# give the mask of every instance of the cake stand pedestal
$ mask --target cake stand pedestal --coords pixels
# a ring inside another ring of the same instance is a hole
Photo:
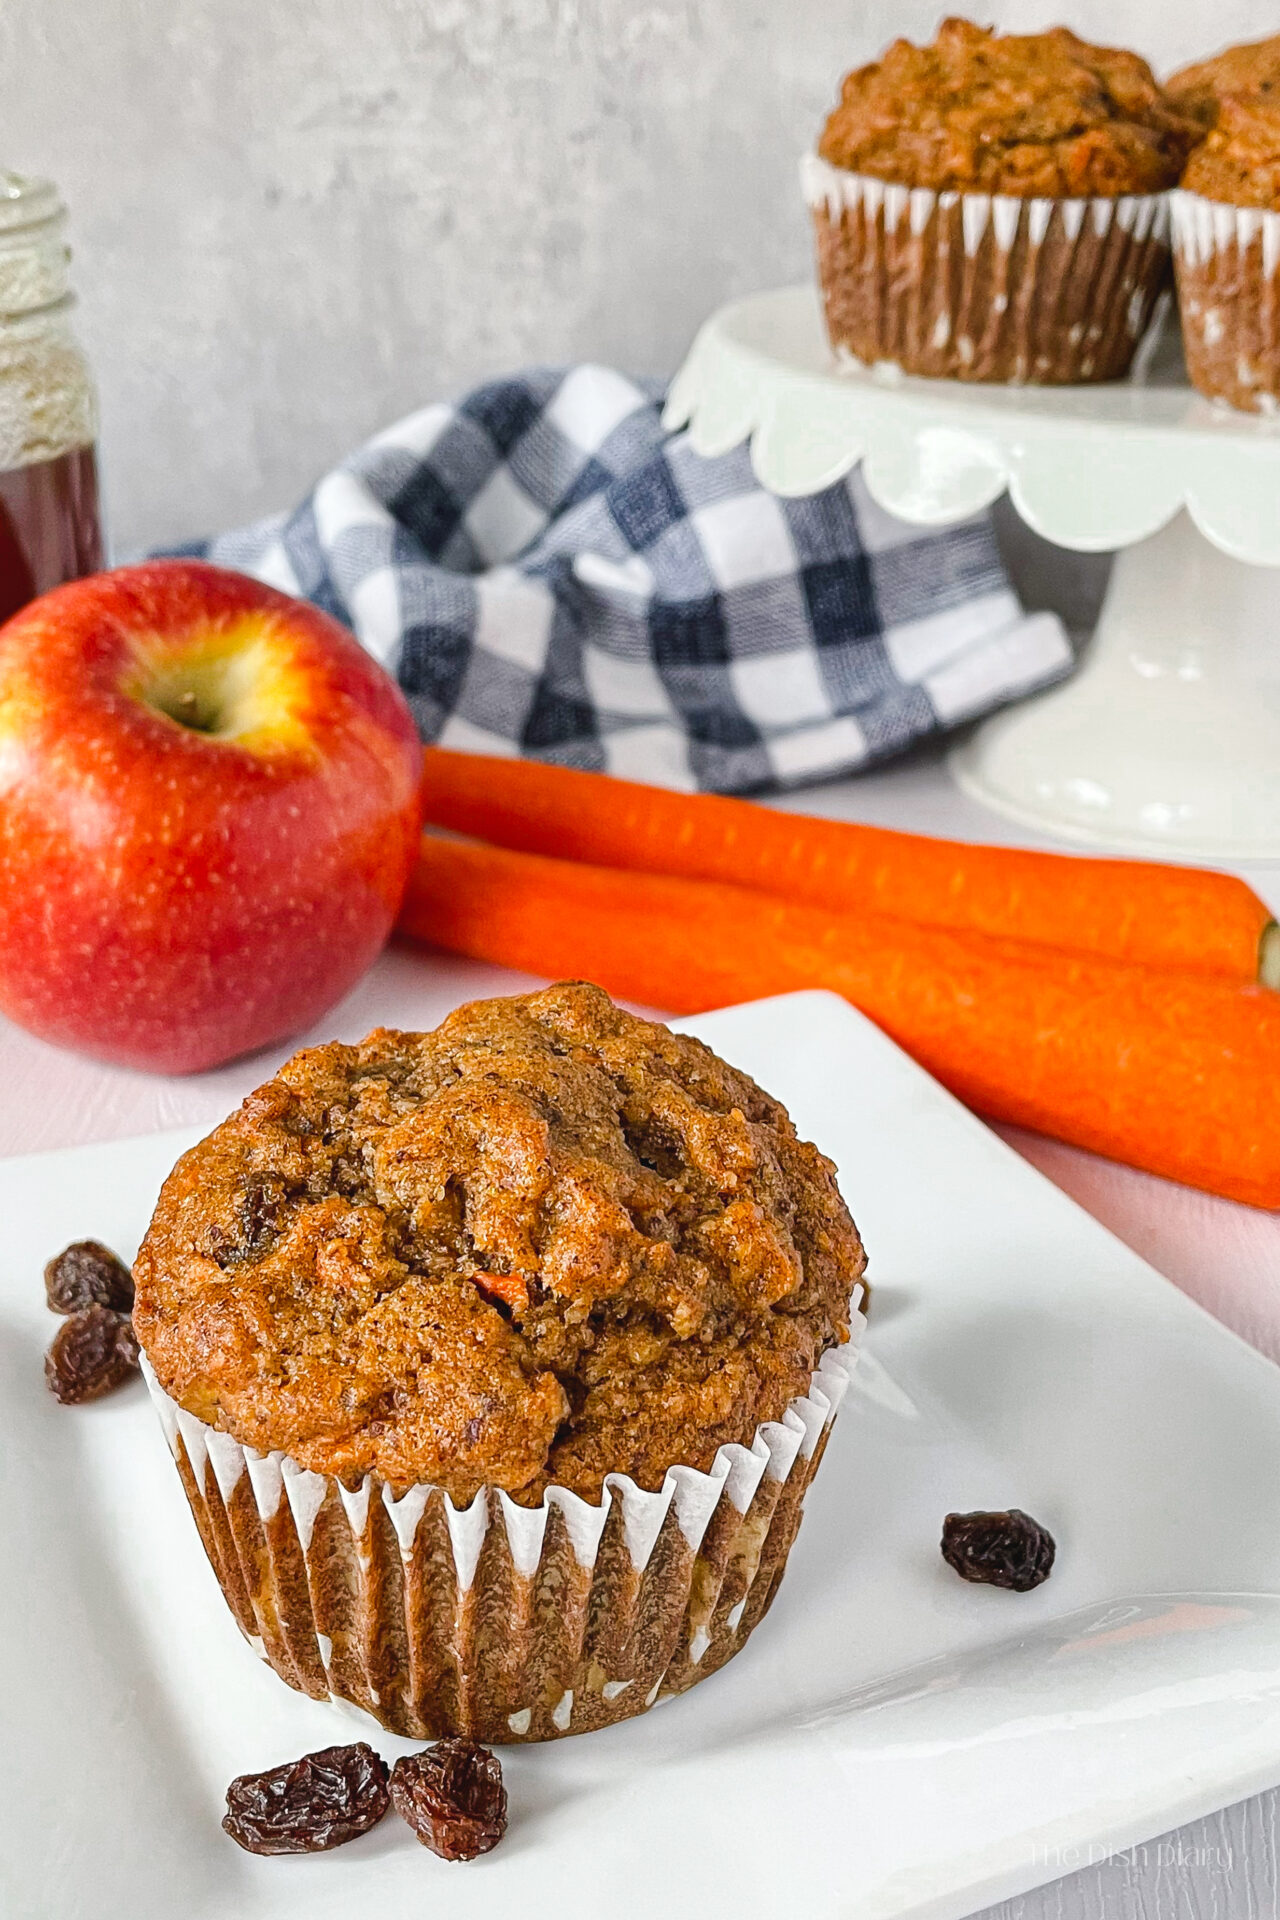
[[[950,757],[953,773],[966,792],[1029,827],[1083,842],[1147,854],[1251,860],[1280,858],[1280,573],[1280,420],[1219,412],[1188,388],[1179,361],[1142,367],[1133,382],[1070,389],[993,387],[914,379],[890,370],[835,367],[813,288],[792,288],[751,297],[721,310],[703,327],[670,392],[666,422],[687,427],[696,450],[714,456],[748,439],[761,483],[784,496],[819,492],[861,462],[869,490],[889,512],[922,525],[944,525],[975,513],[1006,491],[1031,528],[1068,549],[1120,552],[1096,632],[1072,681],[985,721]]]

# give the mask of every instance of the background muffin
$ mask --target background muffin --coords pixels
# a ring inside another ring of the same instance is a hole
[[[1280,127],[1280,95],[1260,91],[1250,98],[1218,98],[1215,126],[1191,157],[1174,204],[1175,261],[1186,358],[1190,377],[1201,393],[1243,410],[1272,413],[1280,403]]]
[[[1280,34],[1260,41],[1229,47],[1216,55],[1184,67],[1166,81],[1166,92],[1177,108],[1190,115],[1206,129],[1215,125],[1223,99],[1280,100]]]
[[[1198,128],[1163,95],[1147,64],[1134,54],[1089,46],[1063,27],[1039,35],[1001,36],[958,19],[948,19],[930,47],[898,40],[879,61],[851,73],[806,170],[806,192],[814,212],[820,274],[832,344],[865,362],[890,360],[912,372],[974,379],[1061,382],[1114,378],[1126,371],[1150,317],[1168,262],[1163,193],[1175,184]]]
[[[463,1008],[432,1034],[373,1033],[362,1045],[307,1049],[180,1162],[166,1183],[136,1265],[136,1328],[159,1389],[192,1505],[233,1610],[285,1678],[315,1694],[343,1693],[401,1732],[535,1738],[619,1718],[719,1664],[744,1640],[777,1584],[829,1416],[809,1394],[825,1353],[848,1340],[850,1294],[865,1260],[827,1160],[799,1138],[781,1106],[699,1043],[619,1010],[595,987],[573,985]],[[787,1419],[793,1462],[778,1479],[767,1428]],[[748,1447],[729,1498],[720,1447]],[[607,1475],[636,1483],[610,1506]],[[673,1498],[672,1465],[693,1469]],[[639,1565],[633,1548],[658,1513]]]

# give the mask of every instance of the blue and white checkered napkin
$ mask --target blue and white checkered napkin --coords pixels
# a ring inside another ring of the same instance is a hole
[[[425,738],[465,750],[534,756],[665,785],[725,791],[765,790],[848,772],[1062,676],[1072,661],[1065,633],[1052,615],[1024,615],[1008,582],[986,515],[937,532],[899,523],[873,502],[858,473],[814,497],[781,500],[756,483],[745,448],[709,460],[660,425],[661,392],[598,365],[535,370],[479,387],[458,403],[432,405],[383,432],[323,478],[298,510],[206,543],[205,556],[314,601],[351,626],[365,646],[398,676]]]

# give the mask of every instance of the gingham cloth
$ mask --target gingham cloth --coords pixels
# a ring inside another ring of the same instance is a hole
[[[816,496],[781,500],[757,484],[745,448],[708,460],[662,427],[660,389],[596,365],[530,371],[479,387],[457,403],[431,405],[380,434],[324,477],[297,510],[189,549],[315,602],[349,625],[366,647],[398,676],[425,738],[466,750],[533,756],[672,786],[736,792],[788,786],[851,771],[1062,676],[1072,660],[1064,630],[1052,615],[1025,616],[1011,589],[986,515],[934,532],[896,521],[872,500],[858,472]]]

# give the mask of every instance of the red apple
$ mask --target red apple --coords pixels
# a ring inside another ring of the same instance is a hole
[[[0,1009],[39,1037],[128,1066],[176,1073],[203,1069],[285,1037],[314,1022],[352,986],[384,944],[402,898],[420,830],[421,747],[399,689],[347,631],[317,609],[237,574],[192,561],[165,561],[103,573],[50,591],[0,627]]]

